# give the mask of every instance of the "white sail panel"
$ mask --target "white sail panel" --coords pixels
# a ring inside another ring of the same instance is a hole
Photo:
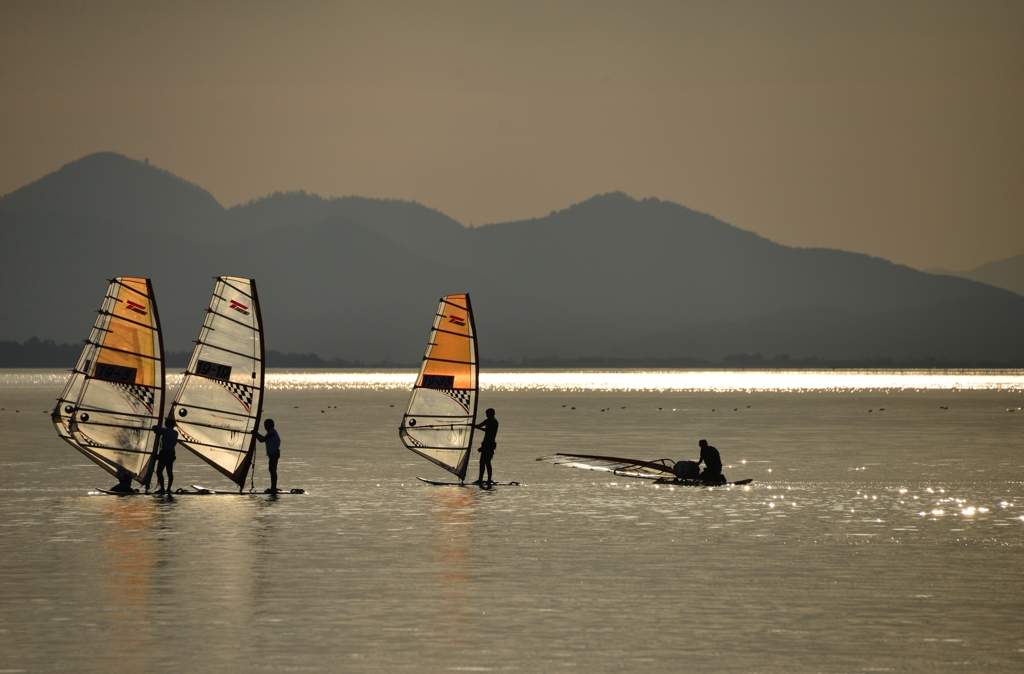
[[[477,409],[478,389],[478,353],[475,326],[469,294],[444,296],[440,301],[433,323],[423,361],[400,427],[400,438],[406,447],[463,479],[467,470]]]
[[[144,278],[118,277],[111,281],[103,303],[82,353],[55,407],[52,418],[59,436],[115,476],[128,475],[148,488],[158,439],[151,429],[162,420],[164,405],[164,371],[162,339],[158,314],[150,281]]]
[[[261,417],[264,380],[264,342],[261,316],[255,280],[228,276],[218,278],[204,324],[180,388],[172,406],[172,412],[178,424],[179,442],[241,486],[249,470],[255,446],[255,433]]]

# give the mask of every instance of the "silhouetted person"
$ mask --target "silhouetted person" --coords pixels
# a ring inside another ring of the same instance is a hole
[[[280,450],[281,440],[277,431],[273,420],[268,419],[263,422],[267,434],[262,435],[257,432],[254,434],[257,440],[266,444],[266,451],[268,459],[268,465],[271,481],[271,487],[265,492],[275,494],[278,492],[277,485],[277,468],[280,455]]]
[[[480,470],[479,477],[475,484],[484,484],[484,474],[485,468],[487,475],[487,484],[493,483],[492,478],[492,468],[491,463],[496,447],[496,435],[498,431],[499,423],[495,417],[495,411],[492,407],[486,410],[486,419],[473,427],[484,430],[484,437],[480,447],[478,450],[481,454],[480,461]]]
[[[705,484],[712,484],[725,481],[722,475],[722,464],[719,452],[715,447],[709,445],[706,440],[702,439],[699,441],[700,451],[700,457],[697,462],[698,466],[702,463],[706,466],[700,477],[702,478]]]
[[[152,430],[161,437],[161,446],[157,456],[156,472],[158,483],[156,494],[171,493],[173,480],[173,463],[176,458],[176,444],[178,440],[178,433],[174,428],[176,423],[173,417],[169,417],[166,421],[166,427],[155,426]],[[166,469],[167,481],[165,490],[163,473]]]

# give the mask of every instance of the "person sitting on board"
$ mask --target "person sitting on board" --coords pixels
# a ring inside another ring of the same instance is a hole
[[[152,430],[161,437],[161,447],[157,457],[156,473],[158,482],[157,494],[171,493],[173,480],[173,463],[176,458],[175,448],[178,438],[178,433],[174,428],[176,424],[174,417],[168,417],[165,427],[155,426]],[[167,481],[165,490],[163,473],[166,469]]]
[[[281,440],[279,435],[275,428],[274,420],[268,419],[263,422],[267,434],[262,435],[257,432],[254,434],[257,440],[266,444],[266,451],[268,459],[268,467],[271,479],[271,487],[264,492],[274,494],[278,493],[277,484],[277,467],[280,456],[280,450]]]
[[[486,468],[487,478],[486,484],[493,484],[491,463],[496,447],[496,435],[499,427],[499,423],[495,417],[495,411],[492,407],[486,410],[486,419],[473,427],[484,430],[484,438],[478,451],[481,453],[479,479],[473,484],[485,484],[484,479],[484,473]]]
[[[722,464],[719,452],[715,447],[709,445],[705,439],[699,440],[700,453],[700,457],[697,462],[698,466],[704,462],[705,468],[699,477],[707,484],[717,484],[725,481],[722,472]]]

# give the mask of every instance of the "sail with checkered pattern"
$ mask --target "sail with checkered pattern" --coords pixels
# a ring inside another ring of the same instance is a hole
[[[159,318],[150,279],[118,276],[110,282],[107,292],[83,351],[52,413],[52,419],[59,436],[111,474],[120,477],[127,475],[147,488],[150,481],[158,438],[151,428],[162,420],[164,405],[164,372],[163,349]]]
[[[180,443],[240,486],[244,484],[252,462],[255,449],[255,433],[260,422],[264,381],[264,342],[261,316],[255,280],[237,277],[218,276],[206,318],[178,393],[172,405],[172,413],[177,422]]]
[[[478,398],[478,352],[475,326],[469,294],[441,297],[431,330],[425,354],[400,427],[400,438],[406,447],[464,480],[469,462]]]

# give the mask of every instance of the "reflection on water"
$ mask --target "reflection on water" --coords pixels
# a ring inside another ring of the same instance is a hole
[[[471,530],[474,499],[470,490],[463,488],[440,488],[429,495],[431,535],[430,559],[432,572],[436,579],[438,590],[438,612],[435,626],[446,649],[454,653],[463,651],[467,648],[466,635],[471,626],[471,600],[473,578],[470,569],[473,536]]]
[[[0,670],[105,672],[135,666],[148,670],[345,672],[498,671],[903,671],[1024,670],[1024,484],[1024,390],[1019,372],[944,373],[942,379],[897,373],[492,373],[480,403],[497,408],[502,424],[495,474],[526,486],[483,490],[424,486],[414,476],[441,477],[439,469],[402,448],[396,432],[411,372],[273,372],[266,402],[283,434],[282,482],[310,490],[302,496],[112,497],[85,495],[108,475],[55,438],[47,412],[64,374],[6,372],[0,383]],[[553,466],[533,459],[566,449],[652,458],[694,458],[701,436],[720,448],[730,478],[754,478],[746,488],[680,488]],[[213,469],[185,451],[175,466],[177,480],[230,488]],[[262,455],[255,484],[266,486]]]
[[[119,656],[145,653],[153,649],[152,634],[148,627],[152,620],[152,608],[150,594],[153,590],[153,574],[157,571],[158,555],[153,533],[157,526],[156,504],[148,503],[140,507],[125,500],[112,499],[99,504],[107,520],[102,541],[102,566],[94,571],[104,593],[97,609],[110,611],[110,619],[103,631],[106,651]]]

